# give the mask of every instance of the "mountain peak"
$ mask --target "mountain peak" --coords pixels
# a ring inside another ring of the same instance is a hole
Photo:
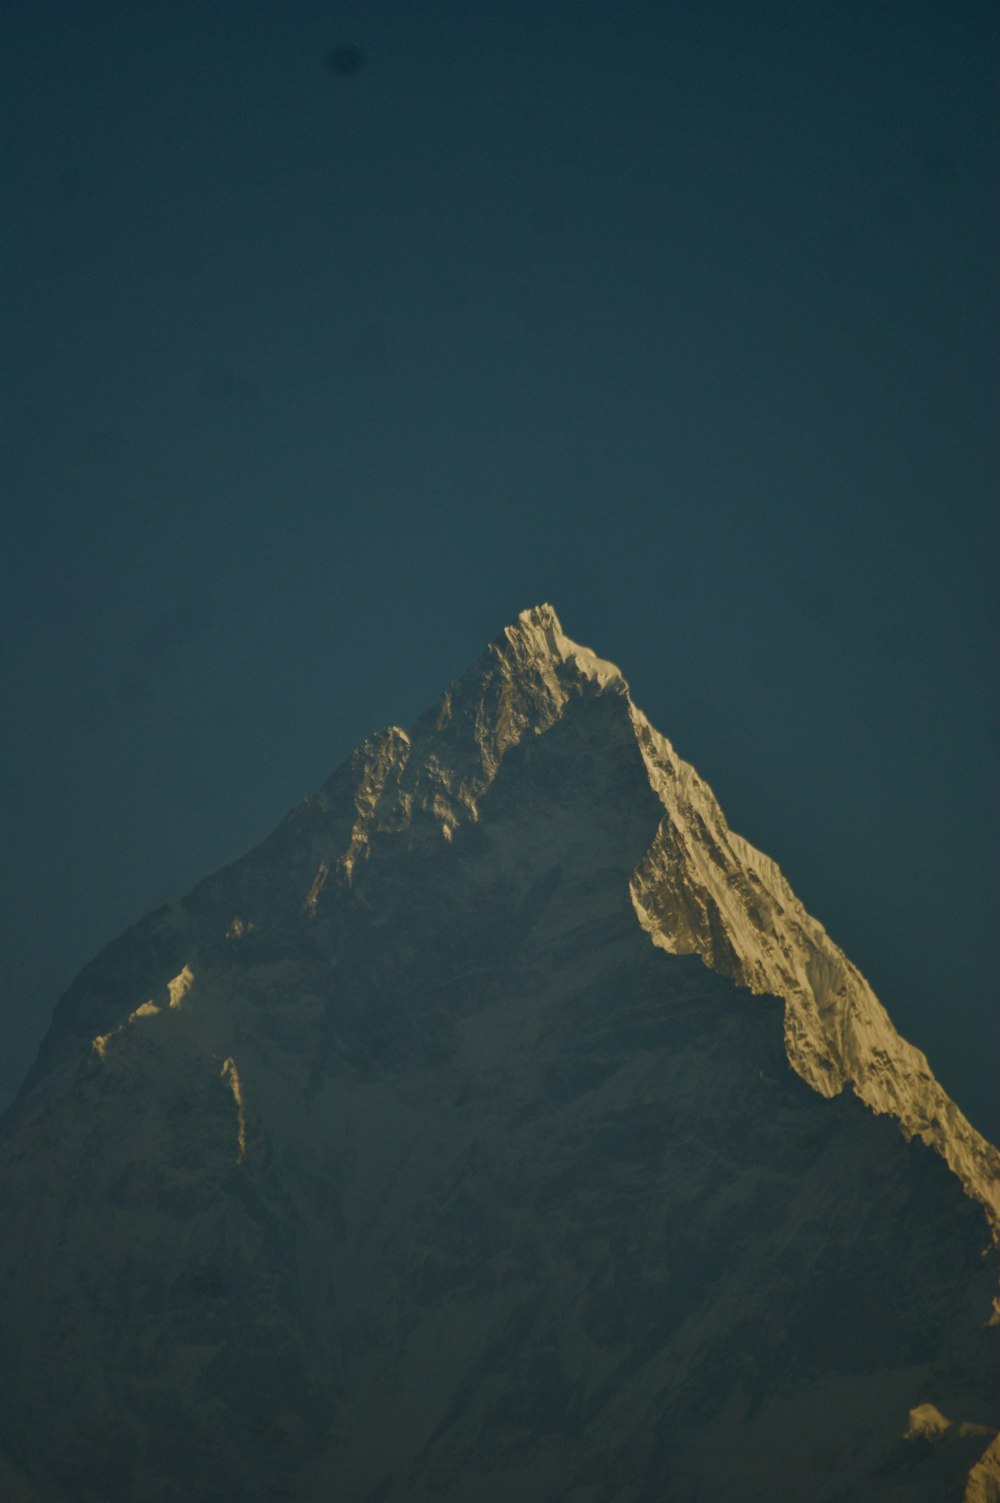
[[[493,660],[514,701],[491,712],[491,693],[476,674],[471,717],[483,755],[476,799],[486,791],[508,749],[522,741],[530,726],[536,736],[547,732],[577,696],[620,696],[651,787],[660,805],[660,825],[630,880],[630,896],[638,921],[656,947],[675,955],[698,955],[705,965],[754,993],[779,997],[785,1004],[785,1040],[789,1064],[820,1095],[833,1096],[849,1086],[874,1112],[895,1117],[906,1137],[916,1136],[936,1149],[986,1211],[994,1230],[1000,1229],[1000,1154],[974,1130],[937,1082],[924,1055],[899,1035],[869,984],[793,892],[776,862],[731,830],[712,790],[635,704],[619,667],[568,637],[552,604],[544,603],[521,612],[496,641]]]
[[[898,1036],[867,983],[795,897],[776,865],[730,830],[711,790],[634,705],[618,668],[566,636],[551,604],[523,611],[412,727],[374,734],[256,848],[143,920],[88,966],[61,1001],[35,1073],[0,1127],[0,1315],[0,1493],[39,1503],[215,1503],[219,1496],[396,1503],[566,1497],[774,1498],[777,1471],[788,1503],[847,1496],[882,1503],[954,1496],[998,1417],[989,1381],[994,1255],[984,1260],[985,1214],[1000,1225],[1000,1162],[937,1084],[924,1057]]]
[[[547,602],[519,612],[516,622],[504,629],[502,637],[514,650],[516,658],[521,661],[551,664],[556,670],[565,669],[602,690],[613,687],[627,693],[627,684],[617,665],[596,655],[591,649],[576,642],[566,635],[554,607]]]

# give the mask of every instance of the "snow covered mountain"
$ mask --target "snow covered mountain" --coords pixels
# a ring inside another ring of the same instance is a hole
[[[619,669],[568,639],[549,605],[523,613],[413,728],[375,735],[257,848],[131,929],[86,968],[61,1001],[37,1062],[0,1134],[0,1442],[3,1497],[53,1503],[298,1499],[355,1502],[693,1503],[726,1497],[807,1503],[1000,1497],[995,1318],[1000,1159],[938,1086],[923,1055],[899,1037],[865,981],[793,895],[775,864],[729,830],[712,792],[633,704]]]

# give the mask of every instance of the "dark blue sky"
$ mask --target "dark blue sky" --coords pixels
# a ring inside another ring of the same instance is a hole
[[[776,858],[976,1124],[1000,1138],[994,945],[997,604],[993,588],[996,470],[989,429],[996,112],[997,7],[974,0],[670,5],[580,0],[334,4],[7,0],[2,10],[6,397],[0,660],[3,676],[1,1099],[17,1087],[59,992],[80,965],[133,919],[256,841],[376,726],[409,722],[520,608],[550,598],[569,633],[621,664],[643,709],[712,783],[733,826]],[[342,47],[357,48],[353,72],[329,64]]]

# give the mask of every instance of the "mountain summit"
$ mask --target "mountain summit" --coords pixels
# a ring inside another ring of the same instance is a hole
[[[787,1503],[981,1503],[1000,1494],[994,1322],[1000,1155],[973,1130],[821,925],[804,911],[775,864],[730,830],[710,789],[633,703],[620,670],[566,636],[551,605],[523,612],[408,733],[394,726],[368,740],[258,847],[136,925],[87,966],[59,1003],[38,1060],[0,1131],[0,1483],[5,1498],[32,1503],[212,1503],[238,1499],[354,1503],[706,1503],[724,1497]]]

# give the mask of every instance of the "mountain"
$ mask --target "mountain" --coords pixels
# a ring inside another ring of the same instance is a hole
[[[522,613],[408,733],[394,726],[369,740],[258,847],[136,925],[87,966],[60,1001],[35,1066],[0,1128],[0,1483],[21,1503],[321,1503],[715,1503],[930,1503],[1000,1497],[997,1286],[1000,1155],[971,1128],[842,953],[797,901],[775,864],[729,830],[712,792],[633,704],[619,669],[568,639],[549,605]]]

